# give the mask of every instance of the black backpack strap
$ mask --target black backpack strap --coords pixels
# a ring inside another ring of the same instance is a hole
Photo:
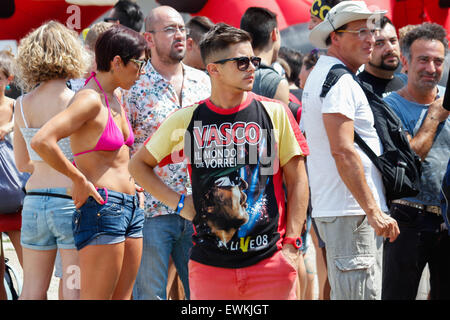
[[[326,95],[333,86],[337,83],[341,76],[348,73],[352,75],[355,79],[356,78],[354,75],[345,65],[341,64],[336,64],[332,66],[332,67],[329,71],[325,80],[322,87],[322,91],[320,95],[323,99]]]
[[[366,94],[366,90],[371,92],[371,87],[370,87],[359,80],[345,65],[341,64],[335,64],[330,70],[322,87],[322,91],[320,97],[325,97],[334,84],[335,85],[342,75],[349,73],[354,79],[361,87]],[[377,168],[379,168],[378,157],[368,145],[364,141],[355,130],[354,132],[354,141],[371,160]]]
[[[354,133],[354,141],[361,149],[370,159],[379,170],[378,156],[373,152],[373,151],[365,142],[359,135],[355,130]]]

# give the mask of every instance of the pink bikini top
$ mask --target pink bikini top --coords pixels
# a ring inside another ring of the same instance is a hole
[[[91,76],[85,81],[85,85],[93,78],[96,82],[100,89],[104,95],[106,104],[108,108],[108,118],[106,126],[103,132],[94,149],[74,154],[76,156],[95,151],[113,151],[121,148],[124,144],[130,147],[134,142],[134,135],[131,126],[127,117],[126,116],[129,129],[129,135],[126,141],[124,141],[124,137],[122,132],[117,126],[114,121],[106,94],[98,81],[95,76],[95,72],[92,72]]]

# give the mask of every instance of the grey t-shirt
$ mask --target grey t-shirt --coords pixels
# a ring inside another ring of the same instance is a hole
[[[280,82],[283,78],[271,67],[263,64],[261,64],[259,68],[255,71],[255,78],[253,87],[252,92],[256,93],[256,94],[270,98],[274,98],[277,89]]]

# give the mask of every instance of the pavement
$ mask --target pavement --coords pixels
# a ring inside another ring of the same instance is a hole
[[[23,279],[23,272],[21,267],[18,261],[14,248],[6,235],[3,235],[3,244],[5,257],[9,259],[8,263],[18,274],[20,279]],[[427,300],[429,289],[429,270],[427,265],[423,273],[418,292],[416,300]],[[48,300],[58,300],[58,294],[59,278],[55,277],[53,273],[49,288],[47,292]],[[309,245],[307,255],[309,255],[312,259],[314,270],[315,268],[315,249],[312,243]],[[317,301],[318,298],[318,280],[316,275],[314,283],[314,296]]]

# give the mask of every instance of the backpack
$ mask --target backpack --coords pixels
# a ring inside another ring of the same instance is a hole
[[[24,188],[29,176],[29,173],[23,173],[18,171],[14,161],[14,153],[12,145],[7,138],[0,141],[0,195],[1,199],[0,204],[0,215],[18,212],[21,209],[26,192],[25,192]]]
[[[421,164],[420,159],[417,155],[411,148],[400,119],[390,107],[377,95],[372,90],[370,86],[362,82],[345,66],[341,64],[336,64],[330,70],[323,85],[320,97],[325,97],[328,92],[334,84],[336,84],[340,77],[346,73],[350,73],[363,90],[367,98],[374,117],[374,126],[383,146],[383,153],[378,157],[355,131],[354,134],[354,140],[358,145],[367,155],[381,174],[385,191],[386,199],[389,201],[406,197],[416,196],[419,192],[419,188],[421,169]]]

